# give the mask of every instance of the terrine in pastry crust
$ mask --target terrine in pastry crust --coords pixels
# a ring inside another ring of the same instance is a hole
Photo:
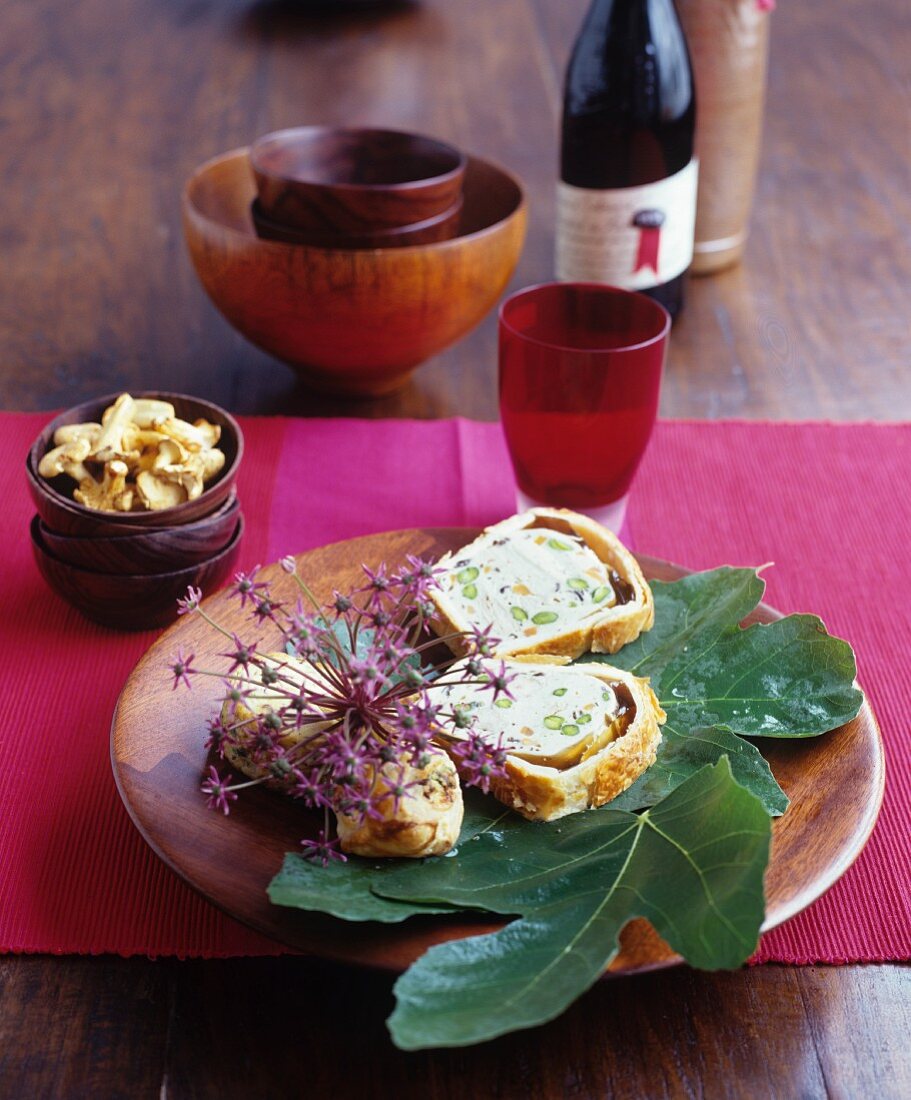
[[[469,684],[446,688],[445,707],[465,709],[475,717],[475,732],[506,751],[505,777],[491,777],[490,790],[498,799],[528,819],[548,821],[609,802],[623,792],[655,761],[665,715],[647,681],[608,665],[595,662],[568,666],[559,658],[506,659],[507,670],[516,674],[509,688],[512,700],[503,695],[493,704],[488,693]]]
[[[484,531],[473,543],[440,559],[440,587],[430,594],[437,611],[431,624],[457,654],[464,653],[460,632],[489,626],[499,642],[494,652],[501,657],[531,654],[563,655],[574,659],[585,652],[614,653],[654,624],[653,595],[635,558],[610,531],[584,515],[561,509],[538,508],[512,517]]]

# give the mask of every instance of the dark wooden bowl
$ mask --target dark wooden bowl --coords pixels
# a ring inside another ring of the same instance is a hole
[[[98,512],[83,506],[72,498],[73,481],[65,476],[47,480],[38,474],[39,461],[52,446],[54,431],[63,425],[91,421],[100,421],[102,413],[119,395],[111,394],[80,404],[55,417],[43,430],[33,444],[26,459],[26,474],[29,491],[38,512],[45,524],[57,534],[85,537],[98,536],[116,536],[135,532],[136,528],[166,527],[193,522],[218,510],[233,492],[243,452],[243,437],[240,427],[230,414],[213,403],[189,395],[143,391],[132,396],[159,398],[173,403],[178,417],[191,421],[201,417],[222,427],[222,434],[219,446],[225,453],[225,465],[219,474],[197,498],[172,508],[155,511],[120,513]]]
[[[462,189],[467,157],[453,146],[418,134],[377,129],[312,126],[277,131],[260,138],[250,148],[250,161],[263,214],[276,223],[325,236],[361,234],[384,228],[401,227],[441,216],[455,204]]]
[[[257,199],[251,205],[251,217],[257,233],[263,239],[291,244],[337,249],[355,249],[398,248],[447,240],[458,234],[463,203],[461,195],[452,207],[435,217],[401,227],[385,228],[353,234],[341,234],[319,233],[295,229],[266,216]]]
[[[513,176],[490,162],[471,157],[465,173],[463,211],[458,237],[440,243],[393,249],[345,251],[284,244],[258,238],[249,211],[255,195],[247,150],[241,148],[202,165],[187,183],[184,196],[184,229],[193,264],[207,293],[226,319],[254,344],[293,366],[314,389],[351,396],[376,396],[400,388],[417,366],[473,329],[500,298],[518,260],[526,234],[526,204],[521,186]]]
[[[125,630],[150,629],[167,625],[177,617],[177,599],[185,595],[188,586],[200,587],[205,594],[216,591],[228,576],[236,560],[244,528],[243,518],[239,514],[235,532],[227,546],[207,560],[184,569],[155,574],[140,575],[117,573],[102,573],[79,568],[59,560],[51,554],[41,539],[38,516],[34,517],[30,529],[34,557],[40,573],[50,588],[88,618],[103,625]]]
[[[153,574],[182,569],[204,562],[226,547],[233,537],[240,517],[240,506],[234,493],[215,513],[194,522],[168,528],[144,528],[131,535],[75,537],[54,532],[38,516],[38,529],[42,544],[59,561],[90,571],[104,573]]]

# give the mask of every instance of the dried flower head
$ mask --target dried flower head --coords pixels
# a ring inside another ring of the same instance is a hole
[[[230,594],[244,607],[257,638],[253,641],[220,627],[204,608],[199,590],[190,588],[180,604],[181,612],[198,614],[229,641],[221,655],[229,662],[228,670],[197,670],[180,649],[169,665],[176,686],[196,675],[215,676],[225,685],[218,715],[210,720],[206,747],[227,760],[243,759],[254,778],[233,782],[211,767],[201,787],[209,806],[226,814],[240,789],[265,782],[279,786],[306,806],[324,812],[324,824],[316,840],[302,841],[304,855],[323,864],[345,857],[331,831],[332,813],[360,822],[396,812],[417,786],[408,769],[424,768],[444,746],[461,762],[465,780],[487,791],[492,777],[505,772],[505,752],[478,735],[471,712],[457,708],[445,710],[432,699],[436,690],[469,683],[497,698],[510,695],[511,672],[486,660],[498,644],[489,629],[462,636],[468,660],[434,662],[439,640],[427,636],[428,595],[441,571],[433,564],[411,556],[401,570],[363,568],[365,582],[350,594],[336,592],[327,606],[318,604],[289,556],[280,565],[300,591],[293,608],[274,597],[269,581],[258,579],[259,567],[236,575]],[[266,653],[260,630],[267,625],[280,639]],[[253,693],[269,701],[252,713],[250,699]]]

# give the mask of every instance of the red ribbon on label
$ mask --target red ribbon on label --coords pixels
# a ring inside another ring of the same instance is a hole
[[[638,252],[634,269],[634,274],[644,268],[651,267],[656,276],[658,275],[658,262],[661,226],[653,227],[640,227],[640,234]]]

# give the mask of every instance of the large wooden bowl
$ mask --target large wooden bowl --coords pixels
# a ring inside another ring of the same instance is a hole
[[[522,188],[513,176],[490,162],[470,157],[464,180],[464,204],[459,235],[451,240],[404,248],[346,251],[260,240],[254,229],[249,211],[256,192],[247,149],[239,149],[201,165],[186,185],[183,207],[185,235],[195,269],[207,293],[226,319],[254,344],[294,367],[315,389],[344,395],[375,396],[400,388],[419,364],[460,338],[481,321],[502,294],[518,260],[525,237],[526,206]]]
[[[243,453],[243,436],[239,424],[226,410],[204,399],[168,392],[145,391],[134,393],[134,397],[160,398],[173,404],[178,417],[190,421],[202,418],[222,428],[218,447],[226,454],[224,467],[197,498],[169,508],[156,511],[102,512],[88,508],[73,499],[73,481],[64,475],[51,479],[42,478],[38,472],[39,462],[52,446],[55,431],[62,426],[86,422],[100,422],[103,411],[115,402],[118,394],[109,394],[70,408],[50,421],[35,440],[26,458],[26,479],[30,495],[41,518],[49,528],[59,534],[83,537],[114,536],[133,533],[138,529],[169,527],[195,521],[220,509],[233,492]]]

